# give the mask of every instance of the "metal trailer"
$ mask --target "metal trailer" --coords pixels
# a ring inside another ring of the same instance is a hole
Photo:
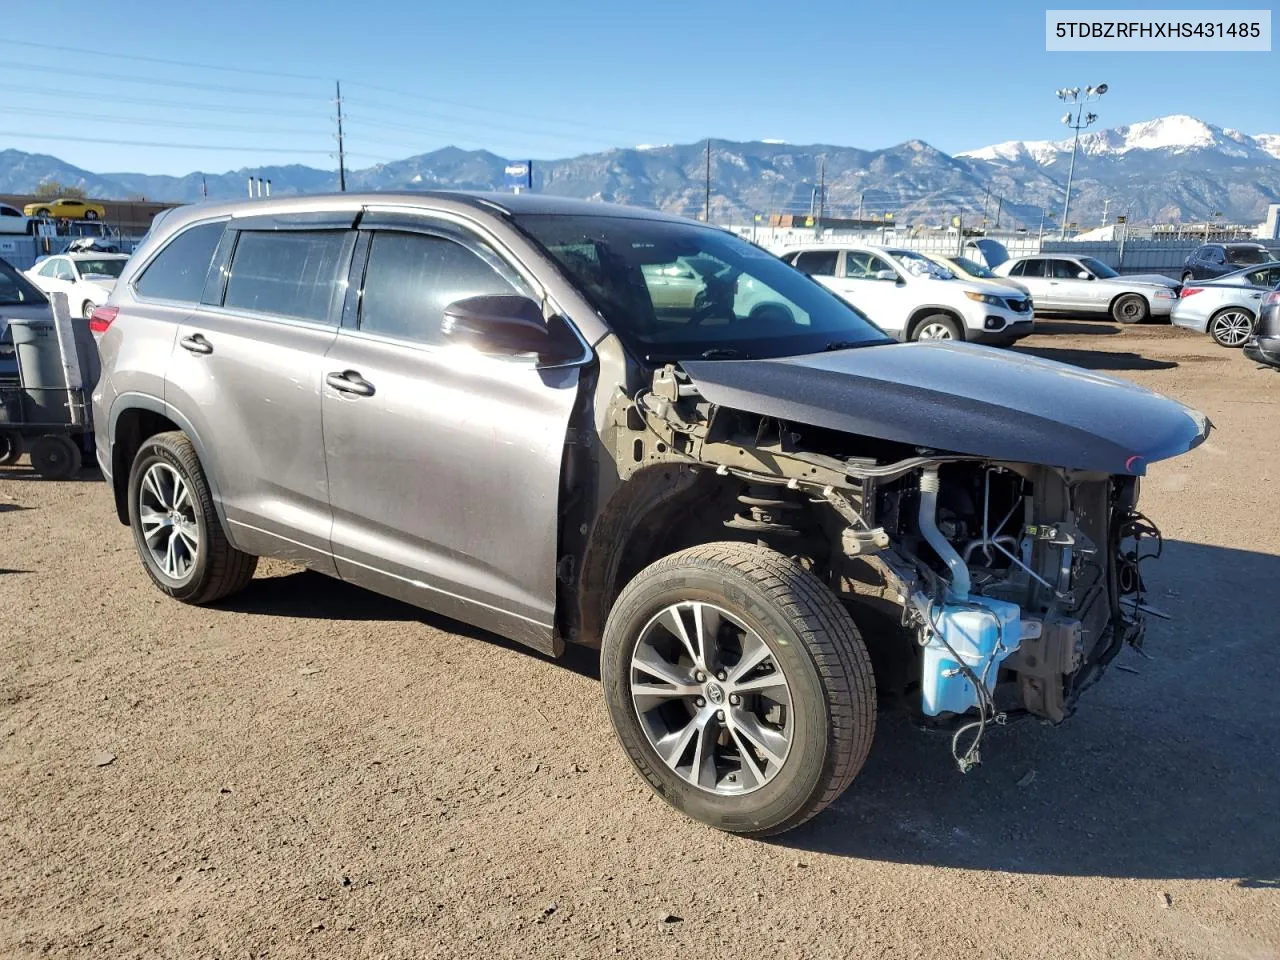
[[[100,368],[97,349],[85,318],[71,317],[65,293],[50,295],[52,318],[6,318],[0,315],[0,465],[11,465],[27,450],[34,470],[47,479],[67,479],[80,469],[85,453],[94,450],[90,396]]]

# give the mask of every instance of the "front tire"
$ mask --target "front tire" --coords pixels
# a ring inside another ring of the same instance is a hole
[[[1181,277],[1181,282],[1184,284],[1191,282],[1194,278],[1192,273],[1189,271],[1185,271]]]
[[[1143,323],[1149,316],[1150,312],[1149,306],[1145,298],[1138,294],[1124,294],[1114,301],[1111,308],[1112,317],[1117,323],[1126,324]]]
[[[860,769],[869,750],[875,726],[875,687],[868,653],[850,616],[835,595],[814,575],[780,553],[752,544],[721,542],[699,546],[665,557],[643,570],[624,588],[608,618],[602,644],[601,671],[606,701],[615,732],[636,769],[658,795],[684,814],[724,831],[753,836],[777,835],[812,818],[841,794]]]
[[[86,301],[82,304],[81,315],[85,319],[90,319],[95,308],[95,305],[90,301]]]
[[[133,462],[128,487],[129,520],[138,552],[148,574],[159,590],[180,601],[197,605],[210,603],[241,590],[252,578],[258,559],[236,549],[228,542],[214,507],[209,487],[194,447],[184,433],[174,431],[154,435],[143,442]]]
[[[927,316],[916,325],[912,333],[911,339],[915,341],[928,340],[964,340],[959,324],[952,317],[940,313]]]

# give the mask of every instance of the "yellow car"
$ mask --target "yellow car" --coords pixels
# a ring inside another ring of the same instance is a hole
[[[58,198],[49,200],[43,200],[25,205],[23,209],[26,216],[74,220],[80,219],[93,220],[105,218],[106,211],[103,205],[83,200],[68,198]]]
[[[1009,278],[998,276],[985,266],[969,258],[956,256],[948,256],[930,253],[923,253],[924,256],[954,273],[961,279],[965,280],[986,282],[1014,288],[1025,294],[1030,294],[1026,287]]]

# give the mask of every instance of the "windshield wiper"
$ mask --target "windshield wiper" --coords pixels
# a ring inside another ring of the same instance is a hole
[[[827,344],[823,347],[824,352],[834,351],[861,347],[867,345],[868,341],[856,341],[847,340],[843,341],[834,341]]]
[[[737,349],[729,348],[713,348],[704,351],[700,354],[700,358],[704,360],[729,359],[747,359],[746,355]]]

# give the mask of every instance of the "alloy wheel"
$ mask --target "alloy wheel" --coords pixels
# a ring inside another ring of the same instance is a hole
[[[719,796],[751,793],[773,779],[785,763],[793,740],[792,706],[788,681],[770,647],[758,633],[724,610],[707,602],[685,601],[668,606],[649,621],[638,637],[631,659],[630,693],[640,724],[655,752],[672,771],[696,788]]]
[[[1243,311],[1237,310],[1228,310],[1216,316],[1212,322],[1211,334],[1216,341],[1225,346],[1235,347],[1243,345],[1250,335],[1252,331],[1253,322],[1251,317]]]
[[[917,340],[930,340],[934,339],[947,340],[954,339],[954,333],[948,325],[938,322],[930,322],[923,325],[917,333]]]
[[[169,464],[157,461],[147,469],[139,489],[138,516],[146,546],[155,564],[165,576],[175,581],[182,581],[192,572],[198,555],[200,536],[195,507],[188,482]]]

